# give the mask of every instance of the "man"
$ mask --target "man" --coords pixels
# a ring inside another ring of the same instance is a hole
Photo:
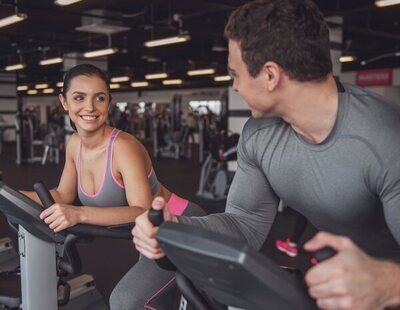
[[[400,268],[396,263],[372,257],[396,260],[400,259],[400,161],[400,110],[380,97],[357,87],[336,82],[332,74],[328,26],[312,0],[263,0],[249,3],[233,12],[224,31],[229,41],[229,54],[228,65],[234,79],[233,86],[249,105],[253,117],[245,125],[238,148],[238,168],[227,199],[226,213],[197,218],[173,217],[164,209],[165,219],[204,227],[211,230],[245,239],[252,246],[259,248],[265,239],[274,220],[279,198],[302,214],[318,229],[324,231],[305,244],[305,249],[311,252],[329,245],[338,252],[335,256],[310,269],[305,278],[310,293],[317,301],[319,307],[325,309],[377,309],[400,304]],[[136,249],[151,259],[161,258],[163,254],[154,238],[157,229],[151,225],[146,214],[137,219],[133,232]],[[163,209],[164,201],[156,198],[152,204],[155,209]]]

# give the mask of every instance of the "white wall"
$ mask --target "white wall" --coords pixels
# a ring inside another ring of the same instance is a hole
[[[392,86],[386,86],[366,87],[366,88],[384,97],[388,100],[400,105],[400,68],[394,68],[393,71],[393,75]],[[339,75],[340,81],[347,83],[354,84],[356,83],[356,72],[344,72]]]

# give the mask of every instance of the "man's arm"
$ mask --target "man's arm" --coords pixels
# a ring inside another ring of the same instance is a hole
[[[201,227],[223,234],[243,239],[248,243],[257,249],[261,247],[266,238],[274,220],[276,215],[277,206],[279,201],[259,167],[258,167],[250,161],[243,147],[240,147],[238,157],[238,168],[236,172],[228,194],[225,213],[217,214],[213,214],[203,217],[179,217],[177,221]]]
[[[223,234],[243,239],[256,248],[260,248],[264,241],[271,227],[275,217],[278,204],[278,199],[266,178],[254,159],[255,156],[249,156],[244,139],[242,134],[239,142],[238,149],[238,168],[228,194],[227,204],[225,213],[219,214],[214,214],[202,217],[176,217],[171,215],[165,207],[165,202],[161,199],[156,198],[153,202],[153,207],[157,210],[164,209],[164,220],[177,221],[194,225]],[[152,226],[147,217],[147,212],[137,218],[135,226],[132,231],[133,236],[133,240],[137,249],[144,255],[150,259],[158,259],[164,255],[159,246],[155,236],[158,228]]]

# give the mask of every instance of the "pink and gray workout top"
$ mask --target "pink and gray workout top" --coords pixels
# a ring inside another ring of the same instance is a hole
[[[81,158],[82,146],[81,142],[79,145],[76,163],[76,166],[78,178],[78,196],[82,204],[86,206],[106,207],[117,206],[127,206],[129,205],[126,197],[125,188],[115,177],[112,169],[114,144],[118,136],[121,131],[114,128],[112,131],[108,142],[104,164],[103,175],[102,181],[98,191],[94,194],[90,194],[85,192],[82,186],[81,179]],[[172,193],[167,205],[172,213],[178,215],[182,214],[189,202]],[[152,169],[148,176],[148,180],[150,185],[153,197],[157,193],[159,184],[154,169]]]

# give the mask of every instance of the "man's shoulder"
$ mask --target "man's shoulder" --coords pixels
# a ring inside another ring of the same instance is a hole
[[[245,141],[249,139],[256,134],[260,132],[272,132],[281,127],[285,125],[285,124],[282,119],[278,118],[256,118],[250,117],[245,124],[242,133],[243,140]]]

